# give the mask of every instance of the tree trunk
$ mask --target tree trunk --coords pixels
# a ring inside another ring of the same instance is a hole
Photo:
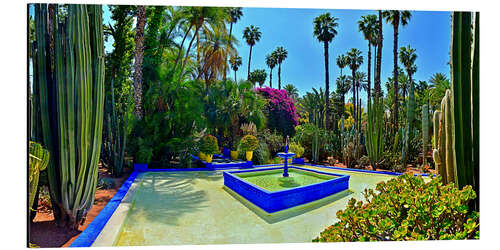
[[[273,68],[270,68],[270,88],[272,88],[272,72]]]
[[[326,41],[324,41],[324,46],[325,66],[325,91],[326,99],[325,97],[326,102],[325,119],[325,129],[328,130],[329,128],[329,82],[329,61],[328,54],[329,56],[328,49],[328,42]]]
[[[250,69],[251,59],[252,51],[252,47],[254,46],[250,46],[249,59],[248,67],[247,80],[249,79]]]
[[[395,17],[394,26],[394,42],[393,47],[394,75],[394,122],[393,126],[396,132],[399,126],[398,123],[399,123],[398,114],[399,105],[398,94],[399,89],[398,80],[398,60],[397,56],[398,52],[398,36],[399,16],[399,12],[398,12]]]
[[[281,63],[279,63],[278,66],[278,89],[281,89],[281,79],[280,75],[281,71]]]
[[[367,98],[370,98],[371,90],[371,44],[369,41],[368,46],[369,47],[368,54],[368,71],[367,92]]]
[[[378,12],[378,22],[379,26],[378,31],[378,36],[377,53],[376,57],[377,57],[376,61],[376,65],[375,86],[374,85],[377,98],[380,96],[381,90],[381,73],[382,53],[383,41],[382,20],[382,12],[380,9]]]
[[[175,72],[175,70],[179,60],[181,58],[181,54],[183,49],[183,47],[185,40],[187,37],[193,25],[192,23],[189,28],[186,32],[181,43],[177,57],[173,68],[172,70],[174,74]]]
[[[357,108],[356,110],[357,105],[356,100],[356,87],[355,74],[355,70],[352,70],[352,84],[353,102],[353,114],[350,115],[352,115],[355,122],[354,125],[356,128],[356,122],[357,118],[356,114]]]
[[[340,74],[342,79],[341,88],[341,100],[342,104],[341,111],[341,118],[346,116],[344,116],[345,104],[345,95],[344,91],[345,87],[345,83],[343,78],[343,74],[342,72],[343,68],[340,68]]]
[[[184,60],[182,63],[181,71],[179,77],[178,83],[180,84],[184,71],[184,69],[188,59],[190,50],[195,39],[198,35],[198,33],[200,26],[197,26],[196,30],[195,31],[195,35],[191,40],[188,47]]]
[[[234,70],[235,83],[237,83],[236,70]]]
[[[142,67],[144,52],[144,29],[146,21],[145,6],[141,5],[137,7],[137,22],[135,39],[136,49],[135,47],[134,70],[134,114],[137,118],[142,119],[144,115],[143,105],[142,100],[143,95],[142,90],[142,82],[143,78],[142,73]]]
[[[226,64],[224,66],[224,74],[223,79],[225,82],[226,78],[227,68],[226,66],[228,65],[227,61],[228,62],[227,54],[225,60]],[[231,21],[230,26],[229,38],[231,38],[232,34],[233,21],[232,23]]]

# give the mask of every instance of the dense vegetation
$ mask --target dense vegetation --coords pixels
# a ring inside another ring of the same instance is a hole
[[[408,166],[419,167],[423,172],[435,168],[444,183],[453,183],[460,188],[470,184],[479,195],[478,56],[479,14],[472,22],[471,13],[454,14],[451,67],[452,82],[441,71],[424,79],[415,79],[419,52],[409,44],[399,47],[398,35],[411,20],[411,11],[378,11],[378,15],[361,16],[357,27],[363,39],[367,41],[367,59],[359,48],[348,49],[333,62],[328,60],[332,42],[337,38],[339,19],[326,12],[310,21],[314,36],[323,47],[325,74],[325,86],[310,89],[301,95],[293,84],[281,85],[283,61],[296,58],[283,46],[278,46],[266,56],[265,62],[269,69],[252,69],[252,53],[261,39],[267,35],[254,25],[245,28],[243,34],[233,34],[233,28],[243,16],[242,8],[217,7],[135,6],[103,6],[110,9],[112,23],[102,24],[102,6],[35,4],[34,18],[30,19],[30,54],[34,67],[30,108],[31,119],[30,140],[41,143],[52,155],[46,169],[56,219],[72,229],[82,222],[92,203],[97,183],[97,170],[99,162],[116,176],[121,176],[126,166],[131,167],[131,162],[148,164],[153,168],[188,168],[196,164],[194,158],[200,151],[214,154],[226,149],[239,152],[239,159],[245,159],[244,150],[252,149],[254,165],[279,162],[276,153],[283,150],[285,138],[290,137],[291,148],[312,163],[342,164],[352,168],[369,168],[405,172]],[[381,75],[383,38],[382,33],[383,19],[394,28],[392,76],[386,79],[383,89]],[[238,79],[236,74],[244,64],[235,47],[241,43],[250,48],[245,79]],[[330,86],[331,70],[334,66],[340,68],[340,75],[335,78],[335,89]],[[103,43],[109,39],[114,40],[112,50],[105,53]],[[273,89],[273,71],[276,67],[278,79]],[[473,199],[474,209],[478,211],[478,199]],[[361,96],[364,91],[368,95],[365,101]]]

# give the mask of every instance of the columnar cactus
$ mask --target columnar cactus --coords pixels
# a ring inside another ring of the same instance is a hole
[[[29,208],[32,208],[35,200],[35,196],[37,191],[40,172],[44,170],[47,166],[49,162],[50,155],[49,151],[45,149],[38,143],[30,141],[29,144]]]
[[[429,134],[428,136],[429,129],[427,128],[429,128],[428,105],[423,105],[422,110],[422,132],[423,158],[423,165],[425,166],[427,162],[426,161],[426,157]]]
[[[433,158],[437,166],[438,172],[442,177],[444,184],[455,183],[456,177],[456,171],[454,163],[453,134],[451,104],[451,91],[447,90],[445,95],[442,100],[441,105],[441,111],[436,111],[434,115],[434,143]]]
[[[37,107],[33,110],[39,110],[40,118],[36,122],[41,131],[37,138],[53,155],[48,165],[47,170],[51,200],[53,204],[55,221],[61,226],[75,230],[82,223],[93,204],[96,188],[101,147],[104,101],[104,49],[102,15],[102,5],[67,5],[67,16],[58,15],[58,5],[35,4],[35,17],[37,46],[34,56],[34,94]]]

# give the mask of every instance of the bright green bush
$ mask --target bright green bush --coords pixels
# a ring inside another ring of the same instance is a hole
[[[201,142],[200,151],[204,153],[204,154],[211,155],[219,153],[219,150],[217,138],[211,135],[206,135],[202,140]]]
[[[337,217],[340,221],[325,229],[313,242],[332,242],[406,240],[426,240],[469,239],[479,238],[479,213],[474,211],[470,212],[467,204],[477,196],[471,187],[467,186],[460,190],[453,185],[443,185],[439,176],[426,183],[422,177],[416,177],[406,174],[390,180],[377,184],[376,191],[371,189],[365,190],[364,195],[367,202],[357,201],[353,198],[348,203],[346,209],[337,212]]]
[[[252,135],[247,135],[243,137],[240,142],[240,149],[245,152],[248,151],[254,151],[258,146],[258,141],[256,137]]]
[[[258,135],[259,141],[263,141],[267,144],[272,155],[280,151],[283,146],[283,136],[275,132],[272,132],[268,129],[263,129],[262,131],[258,133]]]
[[[256,165],[260,165],[264,164],[270,160],[270,152],[268,147],[266,143],[264,142],[259,141],[258,146],[254,151],[253,156],[253,164]]]
[[[137,151],[135,159],[135,163],[145,163],[149,164],[153,155],[153,148],[152,148],[148,146],[143,146]]]
[[[304,147],[303,147],[298,143],[293,142],[289,144],[291,145],[290,146],[289,151],[295,153],[297,157],[298,156],[303,156],[305,150]]]

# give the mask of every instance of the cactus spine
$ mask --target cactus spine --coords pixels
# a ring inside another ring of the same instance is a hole
[[[34,74],[38,107],[33,108],[40,111],[41,134],[39,138],[52,154],[52,158],[47,167],[51,199],[53,204],[56,223],[71,229],[76,229],[84,219],[88,211],[93,204],[97,181],[98,163],[100,157],[104,99],[104,54],[102,16],[102,5],[68,5],[67,17],[63,19],[59,18],[57,5],[35,4],[35,15],[37,46],[35,53]]]

